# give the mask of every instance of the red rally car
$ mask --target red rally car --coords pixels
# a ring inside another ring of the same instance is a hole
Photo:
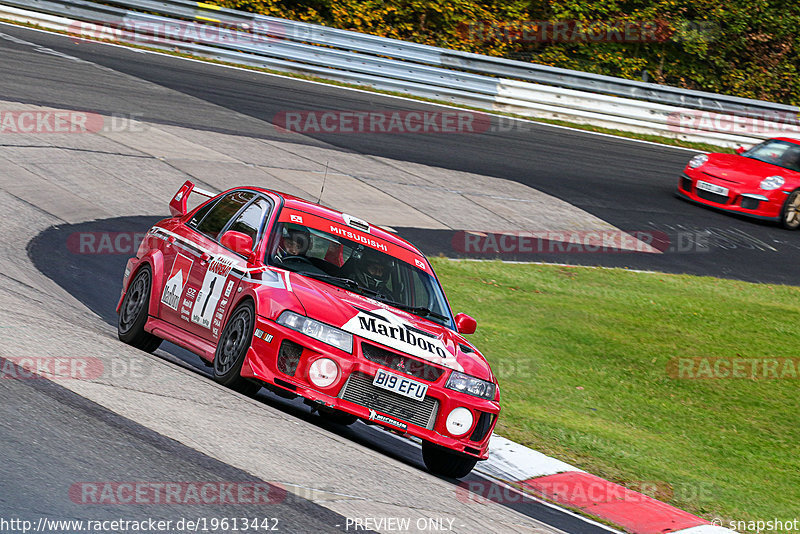
[[[122,341],[152,353],[164,338],[199,355],[213,370],[216,381],[246,394],[254,394],[263,386],[286,398],[302,397],[322,415],[344,425],[361,420],[422,439],[424,463],[432,473],[458,478],[467,475],[479,460],[488,458],[488,442],[500,410],[498,384],[485,358],[461,335],[475,332],[476,321],[465,314],[453,314],[429,262],[413,245],[360,219],[292,196],[254,187],[239,187],[217,195],[197,189],[188,180],[169,203],[172,216],[149,229],[135,257],[127,262],[118,309],[118,336]],[[211,198],[191,211],[187,209],[187,199],[192,192]]]
[[[789,138],[773,138],[748,149],[738,148],[736,154],[716,153],[696,155],[690,160],[678,182],[677,195],[693,202],[755,218],[777,222],[787,229],[800,229],[800,140]]]

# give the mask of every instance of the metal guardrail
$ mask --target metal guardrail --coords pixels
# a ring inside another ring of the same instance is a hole
[[[509,111],[529,116],[564,119],[647,133],[658,131],[689,140],[731,145],[754,142],[769,136],[736,131],[738,125],[726,119],[724,126],[702,125],[681,134],[668,131],[676,115],[698,110],[752,118],[776,126],[776,131],[787,123],[797,124],[797,107],[683,89],[456,51],[317,25],[254,14],[186,0],[105,0],[103,4],[87,0],[0,0],[0,18],[6,10],[19,20],[31,19],[30,10],[64,18],[63,27],[50,27],[92,37],[92,25],[81,25],[78,21],[101,24],[117,33],[102,35],[121,41],[184,52],[234,63],[301,73],[493,110]],[[204,23],[226,29],[239,37],[229,40],[198,35],[193,39],[181,34],[180,28]],[[777,122],[769,123],[769,117],[778,117]]]
[[[441,48],[354,32],[238,11],[186,0],[104,0],[108,4],[190,19],[262,23],[261,27],[275,27],[292,30],[281,34],[273,34],[274,37],[298,40],[369,54],[386,56],[405,61],[418,61],[446,68],[453,68],[498,77],[508,77],[540,84],[611,95],[640,100],[695,109],[747,115],[752,112],[762,115],[764,111],[798,112],[797,108],[792,106],[711,93],[607,76]]]

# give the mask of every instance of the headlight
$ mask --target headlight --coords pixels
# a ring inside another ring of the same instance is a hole
[[[785,180],[782,176],[776,175],[774,176],[770,176],[761,181],[760,188],[764,190],[774,190],[784,185]]]
[[[457,391],[465,393],[481,398],[492,400],[495,395],[495,384],[455,371],[450,376],[445,387]]]
[[[700,154],[695,156],[689,161],[688,166],[693,169],[699,167],[707,162],[708,158],[708,154]]]
[[[337,328],[290,311],[284,311],[277,320],[277,323],[284,326],[302,333],[330,345],[338,348],[346,352],[352,353],[352,335]]]

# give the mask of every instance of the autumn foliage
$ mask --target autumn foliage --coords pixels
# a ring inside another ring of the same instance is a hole
[[[227,7],[437,46],[596,73],[719,93],[797,105],[800,101],[800,3],[777,0],[534,0],[527,1],[437,0],[217,0],[217,4]]]

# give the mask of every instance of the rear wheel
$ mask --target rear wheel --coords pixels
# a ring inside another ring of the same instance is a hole
[[[452,478],[461,478],[470,473],[477,463],[478,459],[474,457],[468,456],[445,448],[423,440],[422,447],[423,460],[426,466],[431,473],[442,476]]]
[[[139,269],[129,286],[122,303],[118,318],[118,338],[124,342],[147,352],[153,352],[159,347],[162,340],[143,329],[147,320],[152,284],[152,277],[150,267],[146,265]]]
[[[234,310],[224,328],[218,342],[213,363],[214,377],[217,382],[243,394],[250,396],[255,395],[261,387],[259,384],[246,379],[241,376],[241,369],[252,340],[255,321],[255,313],[253,304],[249,301],[245,301]]]
[[[781,223],[784,228],[794,230],[800,227],[800,190],[795,190],[787,196],[785,203],[781,212]]]

